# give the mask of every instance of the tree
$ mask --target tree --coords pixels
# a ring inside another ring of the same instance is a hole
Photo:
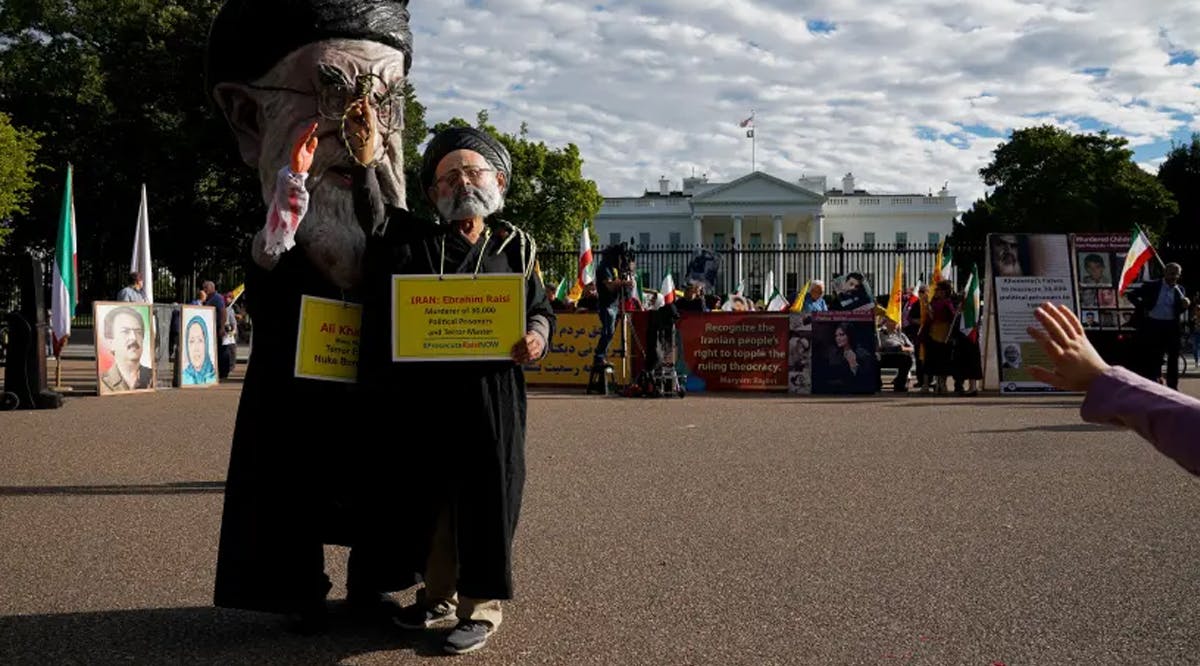
[[[255,173],[241,163],[227,126],[207,96],[203,83],[203,54],[208,30],[220,0],[41,0],[0,5],[0,91],[0,106],[18,122],[42,134],[40,160],[49,166],[39,175],[30,206],[17,225],[13,241],[17,246],[48,248],[55,240],[55,221],[67,163],[74,163],[80,258],[85,265],[80,287],[104,290],[103,280],[88,275],[90,266],[117,266],[129,260],[142,183],[146,183],[155,262],[185,276],[195,270],[210,272],[242,265],[253,229],[259,227],[265,214]],[[84,292],[82,298],[106,295]]]
[[[1124,138],[1108,136],[1106,132],[1095,134],[1075,134],[1050,126],[1040,126],[1013,131],[1009,141],[998,145],[992,162],[980,171],[985,184],[995,188],[988,198],[963,215],[963,225],[955,233],[956,240],[982,241],[988,232],[1063,233],[1105,231],[1128,231],[1135,222],[1151,233],[1160,232],[1177,209],[1176,201],[1156,178],[1137,166]]]
[[[3,224],[14,215],[24,213],[30,198],[30,193],[34,186],[34,174],[40,168],[35,159],[38,147],[39,134],[31,131],[13,126],[8,115],[0,112],[0,246],[5,245],[5,239],[12,231]]]
[[[1190,143],[1174,144],[1165,161],[1160,165],[1157,176],[1159,181],[1177,200],[1179,207],[1178,213],[1167,222],[1166,237],[1170,242],[1193,244],[1200,243],[1200,132],[1192,135]]]

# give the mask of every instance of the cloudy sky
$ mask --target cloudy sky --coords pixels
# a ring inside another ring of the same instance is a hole
[[[642,4],[617,0],[448,0],[411,6],[416,53],[411,76],[431,124],[457,115],[472,120],[484,108],[500,131],[515,132],[526,121],[532,138],[557,147],[573,141],[582,149],[585,176],[596,181],[604,196],[637,196],[666,174],[675,190],[693,172],[722,183],[751,171],[751,143],[738,123],[755,112],[757,169],[788,180],[826,174],[831,188],[850,170],[861,188],[881,192],[927,193],[947,181],[962,210],[986,190],[977,173],[1011,129],[1050,122],[1077,131],[1108,131],[1129,138],[1138,162],[1152,171],[1174,141],[1183,141],[1200,128],[1200,5],[1197,0],[1094,0],[1027,2],[1012,0],[659,0]]]

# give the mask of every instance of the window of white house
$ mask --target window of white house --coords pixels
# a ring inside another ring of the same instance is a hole
[[[789,233],[785,235],[785,241],[786,247],[790,248],[794,248],[798,246],[798,234],[794,233]]]
[[[678,248],[681,244],[681,234],[678,232],[669,232],[669,242],[670,246],[674,248]]]
[[[638,242],[639,246],[645,247],[650,245],[650,241],[651,235],[648,233],[639,233]]]
[[[762,244],[762,233],[751,233],[750,236],[750,243],[749,243],[751,247],[760,247]]]
[[[895,237],[895,243],[897,248],[902,248],[906,247],[907,243],[907,232],[896,232]]]
[[[620,233],[609,233],[609,245],[618,245],[621,241],[621,237]]]
[[[844,244],[844,234],[841,232],[831,232],[831,239],[832,245],[836,248],[841,248]]]
[[[928,232],[928,244],[936,246],[940,241],[940,234],[937,232]]]
[[[864,248],[869,249],[873,249],[876,241],[875,234],[874,232],[864,232],[863,240]]]
[[[725,239],[726,235],[723,233],[713,233],[713,245],[718,248],[723,247],[726,241]]]

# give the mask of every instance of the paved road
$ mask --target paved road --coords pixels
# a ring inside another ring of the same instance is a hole
[[[682,401],[588,397],[577,391],[531,398],[527,499],[516,546],[517,595],[500,630],[481,654],[457,658],[475,664],[1007,664],[1200,664],[1200,483],[1132,435],[1079,423],[1077,397],[799,399],[783,396],[690,396]],[[345,551],[328,549],[336,619],[330,634],[308,639],[285,634],[273,616],[215,610],[209,605],[228,445],[241,384],[235,380],[215,388],[99,398],[86,394],[95,381],[84,361],[67,360],[63,377],[83,389],[57,410],[0,414],[0,664],[417,664],[438,654],[436,636],[358,624],[342,608]],[[1190,379],[1184,390],[1200,394],[1200,380]]]

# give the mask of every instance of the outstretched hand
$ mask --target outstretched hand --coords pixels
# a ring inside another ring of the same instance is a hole
[[[1094,379],[1111,367],[1103,360],[1087,338],[1081,323],[1072,310],[1064,305],[1055,306],[1050,303],[1044,303],[1035,312],[1035,316],[1044,328],[1028,327],[1027,331],[1055,364],[1051,370],[1036,366],[1029,369],[1035,379],[1065,390],[1074,391],[1086,391]]]
[[[318,122],[313,122],[301,135],[293,147],[290,166],[292,172],[298,174],[307,172],[311,168],[318,143],[318,139],[315,135],[318,127]]]

